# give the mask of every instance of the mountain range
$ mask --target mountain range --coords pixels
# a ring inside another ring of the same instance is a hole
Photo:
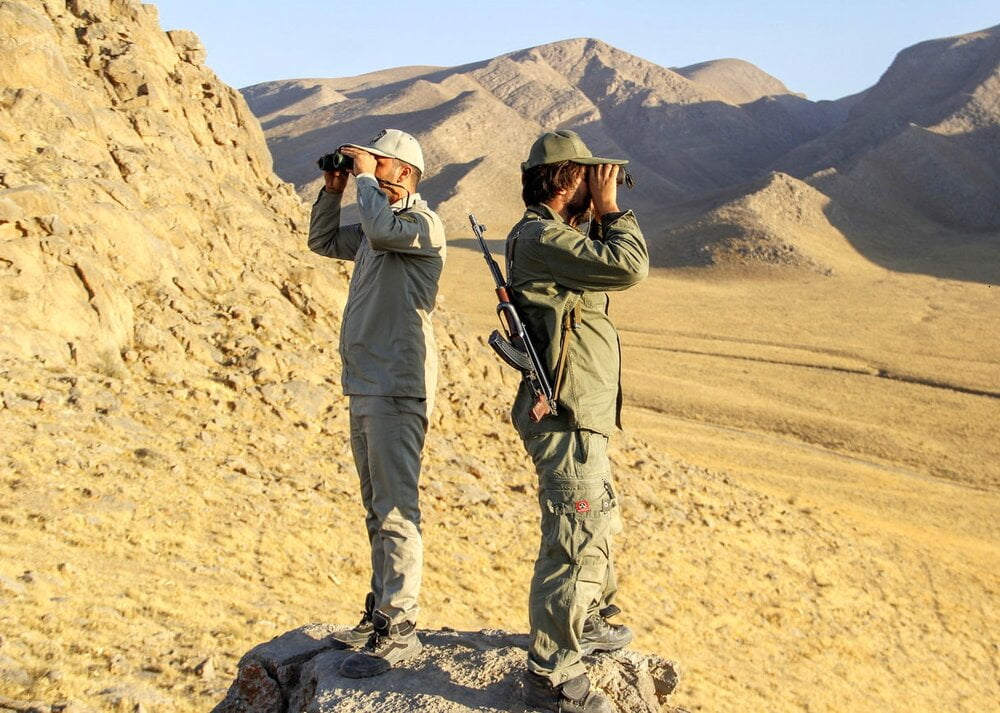
[[[315,158],[347,141],[359,142],[388,125],[416,134],[424,148],[429,171],[421,192],[438,208],[452,234],[462,234],[466,212],[473,211],[500,227],[511,224],[520,213],[518,166],[534,138],[544,130],[569,127],[582,135],[595,154],[628,157],[637,186],[622,200],[640,214],[657,264],[666,267],[716,266],[801,268],[825,274],[864,269],[866,262],[904,270],[989,282],[1000,269],[1000,27],[924,42],[901,51],[874,87],[836,101],[810,101],[752,64],[733,58],[668,69],[591,38],[560,41],[453,68],[406,67],[339,79],[291,79],[255,85],[241,90],[264,129],[277,172],[309,198],[319,185]],[[805,215],[803,227],[790,216]]]

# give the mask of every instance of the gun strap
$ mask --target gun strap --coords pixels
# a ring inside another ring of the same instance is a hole
[[[582,322],[582,311],[578,299],[573,307],[565,311],[563,315],[560,352],[553,395],[553,400],[557,402],[560,394],[568,356],[570,337],[571,333],[579,328]]]
[[[506,239],[505,248],[506,287],[511,287],[512,272],[516,242],[528,221],[524,221],[518,228],[516,233]]]

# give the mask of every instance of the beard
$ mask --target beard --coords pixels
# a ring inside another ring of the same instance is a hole
[[[567,206],[567,221],[570,226],[577,227],[590,221],[592,217],[592,203],[589,191],[583,191],[582,194],[575,195],[572,201]]]

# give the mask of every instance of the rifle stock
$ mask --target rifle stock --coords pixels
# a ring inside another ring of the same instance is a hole
[[[487,341],[503,362],[520,372],[524,381],[532,392],[534,400],[530,413],[531,421],[538,422],[547,415],[557,415],[557,407],[550,380],[516,308],[510,297],[508,285],[499,266],[493,258],[484,238],[485,226],[479,223],[473,215],[469,213],[469,219],[495,283],[495,291],[498,301],[497,312],[504,334],[495,329]]]

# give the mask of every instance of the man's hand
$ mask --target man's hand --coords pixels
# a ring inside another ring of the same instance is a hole
[[[340,148],[341,152],[353,160],[353,168],[351,172],[354,176],[364,173],[374,174],[377,167],[377,162],[374,155],[359,148],[345,146]]]
[[[342,194],[346,187],[348,181],[349,173],[344,171],[324,171],[325,189],[328,193]]]
[[[605,214],[610,213],[620,212],[617,203],[617,176],[620,166],[612,164],[587,166],[587,180],[592,199],[596,220],[600,220]]]

